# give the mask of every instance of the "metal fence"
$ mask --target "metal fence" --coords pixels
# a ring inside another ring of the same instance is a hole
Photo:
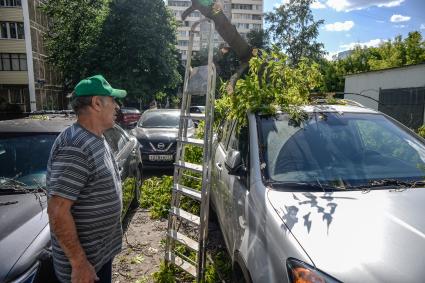
[[[425,87],[418,87],[414,88],[388,89],[380,89],[379,96],[379,105],[378,110],[394,118],[408,127],[413,129],[417,129],[424,124],[424,116],[425,94]]]

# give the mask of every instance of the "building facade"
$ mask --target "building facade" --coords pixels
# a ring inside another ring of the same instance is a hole
[[[45,109],[62,109],[64,105],[58,74],[47,63],[47,58],[43,38],[47,28],[48,20],[39,8],[42,3],[42,0],[0,0],[0,111],[9,111],[7,110],[26,112]]]
[[[250,30],[263,30],[263,0],[220,0],[219,4],[224,13],[242,36],[245,38]],[[193,23],[194,22],[199,20],[203,17],[198,10],[194,12],[183,22],[181,20],[181,15],[191,4],[191,0],[168,0],[167,5],[180,25],[177,31],[177,47],[181,54],[182,63],[186,61],[189,41],[189,31]],[[196,28],[199,33],[195,34],[193,49],[194,54],[204,48],[207,48],[208,42],[209,27],[206,23]],[[214,46],[219,47],[224,41],[215,31],[214,38]]]

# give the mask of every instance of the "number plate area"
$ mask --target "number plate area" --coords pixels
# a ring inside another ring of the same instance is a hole
[[[149,155],[149,161],[172,161],[173,159],[173,155]]]

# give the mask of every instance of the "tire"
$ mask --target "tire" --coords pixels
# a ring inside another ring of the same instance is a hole
[[[139,207],[140,203],[140,193],[142,181],[141,169],[139,167],[137,170],[136,177],[136,181],[134,191],[134,196],[130,206],[131,209],[135,209]]]

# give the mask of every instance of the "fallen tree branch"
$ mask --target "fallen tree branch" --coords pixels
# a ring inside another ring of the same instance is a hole
[[[244,72],[248,69],[249,65],[249,63],[247,62],[243,62],[245,63],[242,63],[237,71],[231,77],[226,87],[227,93],[230,95],[232,95],[234,91],[236,84],[236,83]]]

